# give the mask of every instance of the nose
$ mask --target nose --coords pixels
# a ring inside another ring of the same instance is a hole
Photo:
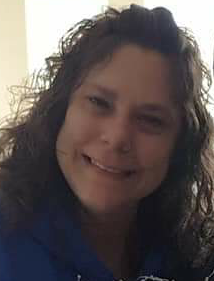
[[[124,116],[114,116],[104,122],[103,127],[101,138],[102,142],[109,146],[112,149],[118,152],[123,153],[129,153],[132,148],[133,131],[130,122],[129,118],[128,118]]]

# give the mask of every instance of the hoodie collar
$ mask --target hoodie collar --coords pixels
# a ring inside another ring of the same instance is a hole
[[[94,251],[86,242],[82,236],[80,228],[75,218],[68,216],[68,213],[58,206],[46,207],[32,227],[28,230],[30,233],[38,243],[43,245],[49,253],[52,256],[65,266],[67,269],[72,271],[76,277],[78,281],[92,281],[96,280],[109,281],[116,281],[113,275],[98,258]],[[173,274],[169,266],[170,262],[171,264],[169,247],[163,244],[152,248],[141,266],[141,269],[137,281],[151,280],[158,281],[180,281],[180,279],[173,278]],[[214,281],[214,270],[213,268],[208,276],[198,280],[205,281]],[[188,281],[197,281],[195,280],[188,279]]]
[[[68,270],[72,270],[81,281],[92,281],[96,280],[109,281],[113,281],[114,279],[113,275],[103,264],[97,257],[93,250],[90,247],[84,240],[77,222],[74,217],[71,218],[62,208],[56,207],[46,208],[45,212],[42,215],[37,221],[32,228],[29,229],[31,236],[46,248],[50,255],[59,260],[59,262],[64,264],[64,265]]]

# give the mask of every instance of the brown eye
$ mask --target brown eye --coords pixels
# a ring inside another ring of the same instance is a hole
[[[95,106],[99,108],[108,109],[110,108],[110,103],[104,99],[96,96],[92,96],[88,97],[88,100]]]

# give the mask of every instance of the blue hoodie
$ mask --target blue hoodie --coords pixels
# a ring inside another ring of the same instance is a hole
[[[0,235],[0,281],[116,281],[113,275],[97,257],[95,253],[83,239],[79,226],[75,219],[71,220],[62,209],[53,208],[49,212],[46,211],[32,224],[30,228],[19,230],[8,236]],[[142,258],[143,262],[138,275],[137,281],[151,280],[160,281],[209,281],[213,281],[214,278],[204,279],[213,271],[207,272],[205,276],[200,272],[189,273],[184,270],[179,272],[175,270],[170,254],[169,246],[163,245],[156,245],[146,256],[146,258]]]

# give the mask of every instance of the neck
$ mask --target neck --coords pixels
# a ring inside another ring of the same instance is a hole
[[[105,264],[114,274],[116,278],[126,277],[130,277],[133,272],[130,262],[131,259],[135,264],[136,260],[137,236],[136,209],[127,211],[127,210],[121,210],[117,212],[112,213],[108,213],[96,214],[84,211],[81,212],[80,217],[82,229],[83,234],[95,250],[98,256]]]

